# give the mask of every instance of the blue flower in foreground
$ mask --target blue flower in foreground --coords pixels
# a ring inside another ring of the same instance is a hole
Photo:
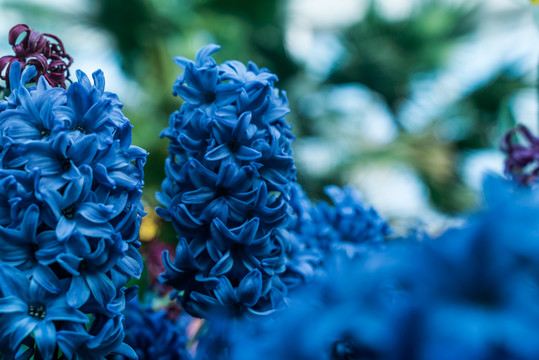
[[[450,230],[438,238],[421,241],[394,240],[369,256],[351,259],[341,252],[327,260],[328,274],[291,295],[290,306],[277,320],[263,324],[256,329],[243,331],[227,340],[234,360],[260,359],[427,359],[536,359],[539,355],[539,346],[535,340],[539,334],[539,290],[537,280],[539,244],[536,239],[539,228],[536,219],[539,208],[539,194],[536,190],[521,188],[499,178],[488,178],[484,186],[486,208],[470,218],[465,226]]]
[[[294,138],[284,117],[289,111],[285,94],[273,87],[277,76],[252,64],[245,66],[236,61],[229,61],[218,65],[210,55],[220,48],[210,44],[198,52],[194,61],[184,58],[175,58],[176,63],[184,70],[174,84],[172,92],[185,100],[180,109],[171,115],[168,128],[161,133],[170,140],[168,159],[165,165],[167,177],[162,184],[162,191],[156,195],[163,206],[156,211],[164,219],[172,222],[180,237],[174,261],[165,251],[163,261],[166,269],[159,280],[177,289],[173,294],[190,315],[209,318],[223,316],[235,317],[267,315],[275,311],[281,304],[287,290],[278,276],[285,271],[285,255],[288,239],[280,233],[288,218],[287,203],[290,198],[290,188],[295,176],[291,145]]]
[[[104,74],[100,71],[93,74],[93,85],[84,73],[77,71],[77,80],[67,89],[53,88],[41,77],[35,85],[27,86],[27,82],[37,74],[33,67],[28,67],[21,73],[21,65],[16,61],[9,70],[11,94],[0,102],[0,183],[5,186],[5,194],[0,197],[0,264],[6,272],[16,272],[21,284],[17,287],[1,290],[0,301],[6,304],[0,322],[5,333],[0,340],[0,354],[6,357],[32,356],[46,360],[54,359],[59,349],[68,358],[100,360],[112,354],[123,354],[129,358],[136,358],[136,354],[124,343],[123,316],[126,301],[134,296],[135,287],[126,289],[125,285],[133,277],[141,277],[142,259],[139,251],[138,231],[143,210],[141,199],[146,151],[131,145],[131,125],[121,111],[122,105],[115,94],[105,92]],[[58,313],[60,308],[66,314],[64,319]],[[10,301],[18,308],[6,307]],[[31,320],[44,316],[41,322]],[[23,301],[27,309],[23,311]]]

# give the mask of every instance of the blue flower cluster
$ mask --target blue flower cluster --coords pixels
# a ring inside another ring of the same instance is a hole
[[[135,298],[127,303],[125,314],[125,322],[124,326],[126,335],[125,342],[133,348],[137,354],[139,360],[190,360],[191,356],[187,351],[186,347],[188,340],[186,334],[186,328],[188,321],[188,316],[181,317],[175,320],[169,318],[166,310],[160,310],[154,311],[149,306],[144,306]],[[118,359],[125,359],[125,357],[118,357]]]
[[[211,317],[213,313],[232,317],[248,315],[266,314],[273,311],[283,299],[285,288],[278,276],[285,269],[285,238],[278,235],[278,230],[286,223],[290,184],[295,178],[291,144],[294,138],[284,117],[289,111],[286,96],[273,86],[278,77],[264,69],[260,69],[253,63],[245,65],[237,61],[229,61],[218,65],[210,55],[220,48],[216,45],[208,45],[198,52],[194,61],[178,57],[174,60],[184,71],[175,82],[172,92],[185,100],[180,109],[171,115],[169,127],[161,135],[170,139],[169,155],[165,167],[167,177],[162,184],[162,190],[157,196],[163,207],[156,210],[163,219],[172,222],[180,237],[173,262],[165,252],[164,261],[166,270],[160,279],[177,290],[175,295],[187,312],[198,317]]]
[[[347,186],[342,189],[336,186],[326,186],[325,191],[332,201],[333,206],[323,201],[313,205],[298,183],[292,185],[290,205],[290,220],[286,228],[290,246],[287,250],[287,260],[285,273],[281,277],[283,281],[290,289],[311,281],[325,272],[324,259],[340,252],[350,258],[366,255],[384,245],[386,236],[390,234],[391,230],[387,222],[381,218],[374,208],[366,206],[358,192],[351,186]]]
[[[27,82],[36,76],[36,68],[28,67],[22,73],[19,62],[14,62],[10,70],[11,95],[0,102],[0,183],[4,189],[0,197],[0,350],[6,360],[26,352],[44,360],[56,358],[59,351],[68,358],[101,359],[115,351],[131,358],[137,355],[124,343],[123,312],[126,301],[134,296],[136,288],[124,288],[129,279],[141,276],[142,259],[139,253],[138,231],[143,210],[141,199],[143,180],[143,167],[147,154],[143,149],[131,145],[131,125],[121,111],[122,105],[115,94],[104,91],[105,81],[101,70],[93,74],[94,85],[83,72],[77,72],[78,81],[71,84],[68,90],[58,87],[51,87],[43,77],[34,85],[27,87]]]
[[[386,221],[378,214],[374,208],[366,206],[359,193],[352,186],[348,185],[341,189],[336,186],[326,186],[325,191],[332,201],[333,206],[321,201],[317,206],[314,218],[315,224],[317,224],[316,235],[318,239],[318,246],[326,252],[341,251],[345,251],[351,258],[375,245],[383,243],[386,236],[390,234],[390,228]]]
[[[536,340],[539,335],[539,290],[537,276],[539,269],[539,251],[537,214],[539,210],[539,190],[520,187],[503,179],[492,177],[485,182],[485,209],[470,218],[465,226],[449,230],[438,238],[421,241],[405,240],[391,242],[384,248],[374,252],[368,257],[351,259],[342,253],[337,253],[327,275],[300,292],[293,294],[289,309],[263,332],[244,333],[235,338],[234,353],[230,358],[235,360],[258,359],[331,360],[346,359],[535,359],[539,358],[539,345]]]

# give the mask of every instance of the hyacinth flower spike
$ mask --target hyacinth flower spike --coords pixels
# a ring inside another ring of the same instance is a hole
[[[10,63],[9,76],[11,93],[0,102],[0,183],[6,191],[0,197],[0,278],[16,277],[18,285],[0,283],[0,357],[8,359],[31,356],[49,360],[61,353],[70,358],[98,360],[118,353],[130,359],[136,358],[134,351],[124,344],[123,312],[126,302],[136,294],[136,287],[125,288],[130,279],[140,277],[142,266],[138,237],[140,220],[144,213],[141,201],[143,182],[143,168],[147,154],[143,149],[131,145],[131,124],[121,111],[122,105],[115,94],[105,91],[104,74],[100,71],[93,73],[93,84],[84,73],[77,71],[77,80],[67,90],[50,80],[56,77],[47,75],[62,68],[53,58],[63,52],[63,46],[45,37],[45,47],[42,36],[24,26],[17,26],[10,35],[26,32],[26,36],[16,49],[16,53],[27,47],[33,52],[40,50],[48,61],[46,70],[19,59]]]
[[[172,92],[184,98],[185,102],[170,118],[170,126],[161,133],[170,139],[169,154],[165,167],[167,176],[157,197],[165,207],[157,209],[158,215],[172,222],[181,239],[174,262],[164,257],[165,272],[159,279],[176,288],[174,295],[190,314],[199,317],[214,317],[220,313],[233,318],[273,312],[279,301],[277,294],[284,294],[278,275],[284,271],[284,251],[286,239],[278,236],[279,228],[286,224],[290,184],[295,180],[295,169],[292,157],[291,144],[293,137],[288,131],[289,127],[283,117],[288,111],[273,110],[286,107],[286,95],[274,87],[276,76],[251,64],[245,66],[235,60],[219,64],[210,56],[220,48],[216,45],[208,45],[198,52],[194,61],[176,57],[175,62],[184,70],[177,78]]]

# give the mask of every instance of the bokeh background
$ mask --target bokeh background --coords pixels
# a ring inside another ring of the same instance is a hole
[[[209,43],[219,43],[223,49],[214,56],[220,62],[230,59],[253,61],[277,74],[280,79],[278,86],[287,92],[292,112],[288,117],[297,138],[294,149],[299,181],[312,199],[324,199],[323,186],[353,184],[361,190],[366,201],[373,205],[398,228],[424,224],[433,234],[440,231],[477,204],[482,176],[486,171],[503,172],[503,157],[498,148],[501,135],[519,121],[537,130],[537,94],[535,90],[539,55],[539,35],[530,9],[506,0],[472,1],[428,0],[48,0],[0,0],[0,54],[11,54],[8,38],[9,28],[23,22],[40,32],[58,35],[75,61],[72,67],[90,73],[100,68],[106,73],[107,90],[118,93],[134,126],[133,143],[150,151],[146,169],[145,202],[149,211],[157,205],[154,196],[164,176],[163,166],[169,143],[158,135],[167,126],[169,113],[180,107],[181,100],[172,96],[171,87],[180,70],[170,59],[178,55],[192,58],[199,48]]]

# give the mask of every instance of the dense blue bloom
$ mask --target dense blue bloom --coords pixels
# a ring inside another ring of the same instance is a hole
[[[247,331],[227,341],[233,344],[234,353],[230,358],[235,360],[258,359],[445,359],[536,359],[539,355],[539,346],[535,340],[539,334],[538,288],[537,283],[539,246],[537,241],[538,225],[536,219],[539,208],[539,194],[536,190],[521,188],[499,178],[489,178],[484,185],[486,208],[471,217],[465,226],[450,230],[438,238],[420,241],[398,240],[371,253],[369,257],[356,257],[351,259],[342,252],[327,260],[328,273],[292,296],[289,309],[278,319],[254,331]]]
[[[285,269],[285,251],[288,239],[279,233],[288,219],[287,203],[290,198],[290,187],[295,178],[291,144],[294,138],[284,117],[289,111],[285,94],[273,87],[277,77],[265,69],[260,69],[252,63],[246,66],[236,61],[229,61],[218,65],[210,55],[220,48],[215,45],[208,45],[199,51],[194,61],[179,57],[174,60],[184,71],[174,83],[172,92],[185,100],[180,110],[171,115],[169,127],[161,134],[170,139],[169,154],[165,167],[167,177],[162,184],[162,191],[156,195],[163,206],[156,211],[164,219],[172,222],[180,237],[173,262],[166,251],[164,257],[165,271],[160,280],[176,288],[174,294],[189,313],[198,317],[212,317],[219,313],[234,317],[272,313],[281,303],[287,289],[278,277]]]
[[[123,343],[122,313],[126,300],[132,298],[136,289],[126,290],[125,286],[131,277],[139,277],[142,271],[142,259],[139,253],[138,231],[143,210],[141,200],[146,151],[131,145],[131,125],[121,111],[122,106],[115,94],[105,92],[104,74],[100,71],[93,74],[93,85],[84,73],[77,71],[77,80],[67,90],[51,87],[43,77],[34,86],[27,86],[27,82],[37,74],[32,66],[21,72],[21,65],[15,61],[10,70],[11,95],[0,102],[0,181],[6,191],[0,196],[0,264],[6,272],[16,272],[21,284],[14,290],[2,290],[0,301],[14,303],[18,317],[6,311],[0,312],[0,322],[5,330],[0,337],[1,353],[8,358],[28,347],[27,351],[46,360],[52,358],[57,348],[70,358],[99,359],[114,353],[126,354],[131,358],[136,357],[131,349]],[[44,309],[44,322],[31,322],[30,312],[22,313],[23,301],[29,309]],[[60,309],[71,318],[62,319],[55,309]],[[41,296],[43,303],[34,303]]]
[[[33,280],[28,280],[27,275],[18,269],[7,264],[0,264],[0,288],[3,296],[0,300],[0,316],[2,320],[0,324],[0,330],[10,349],[16,350],[28,336],[32,333],[42,358],[51,359],[56,348],[56,334],[55,321],[68,323],[83,324],[88,322],[87,316],[82,312],[69,306],[66,301],[65,296],[49,292]]]
[[[139,360],[190,360],[191,357],[186,348],[187,343],[186,328],[187,322],[186,316],[173,320],[168,317],[166,310],[159,310],[155,311],[150,308],[139,303],[138,300],[134,299],[127,303],[124,326],[126,334],[125,342],[131,346],[135,351]],[[124,359],[119,356],[118,359]]]
[[[59,280],[52,269],[48,266],[47,259],[47,253],[59,253],[63,252],[63,246],[57,239],[53,230],[37,232],[37,227],[39,216],[39,209],[35,204],[31,204],[26,210],[19,229],[13,228],[0,227],[0,259],[1,263],[15,266],[27,272],[33,280],[49,291],[55,293],[59,292]]]

